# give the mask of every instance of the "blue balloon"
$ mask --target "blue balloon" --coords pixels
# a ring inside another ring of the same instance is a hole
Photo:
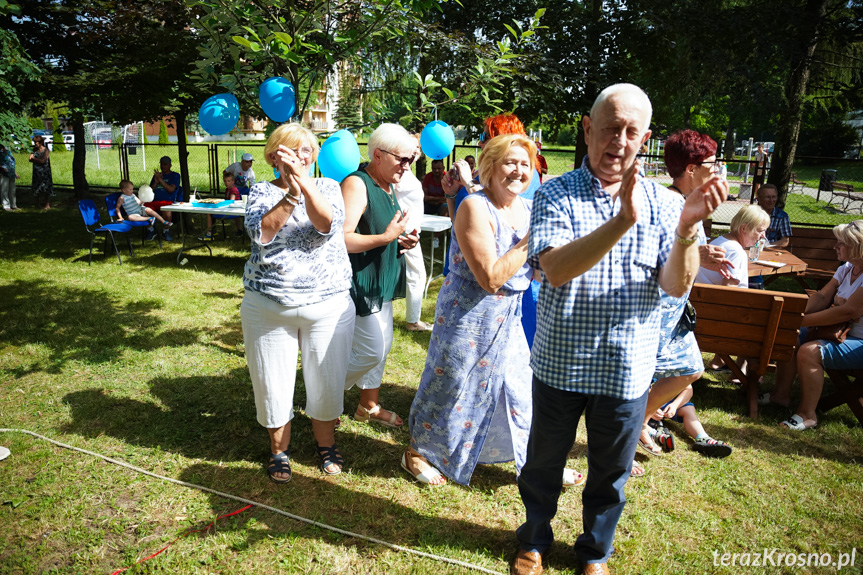
[[[426,125],[422,131],[420,140],[421,148],[425,155],[434,160],[440,160],[445,158],[452,153],[455,143],[455,138],[454,133],[451,127],[443,121],[436,120]]]
[[[259,102],[263,110],[269,118],[277,122],[284,122],[289,120],[293,115],[296,109],[295,102],[295,90],[293,85],[288,81],[281,77],[271,77],[262,83],[259,89]]]
[[[222,135],[231,131],[236,125],[239,119],[239,105],[236,97],[229,93],[213,95],[204,102],[199,111],[199,122],[202,128],[211,135]]]
[[[340,183],[347,176],[358,169],[361,159],[359,147],[353,135],[348,130],[340,130],[328,137],[321,147],[317,160],[319,169],[324,177],[332,178]]]

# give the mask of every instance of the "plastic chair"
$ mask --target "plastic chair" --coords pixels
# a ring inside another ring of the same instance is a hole
[[[105,246],[104,251],[107,256],[107,246],[108,238],[110,237],[120,264],[122,264],[114,233],[122,233],[126,234],[126,240],[130,252],[130,256],[134,257],[134,252],[128,234],[133,227],[127,222],[113,223],[102,226],[100,222],[101,217],[93,201],[89,199],[84,199],[78,201],[78,207],[84,221],[87,232],[91,235],[90,250],[88,265],[92,263],[92,254],[94,241],[97,234],[105,234]]]
[[[117,218],[116,208],[117,202],[121,194],[116,192],[106,196],[106,206],[111,223],[114,223]],[[134,228],[143,228],[142,233],[142,247],[145,243],[150,221],[135,221],[129,220],[123,209],[124,220],[122,221],[129,223]],[[157,233],[155,237],[159,244],[160,249],[162,247],[161,236]]]
[[[227,235],[225,227],[225,220],[232,220],[237,219],[243,217],[241,216],[213,215],[214,224],[215,226],[216,221],[220,221],[223,235],[223,239],[227,240]],[[243,196],[247,196],[249,192],[249,187],[238,188],[239,193]],[[243,244],[246,236],[244,231],[240,237],[241,244]]]

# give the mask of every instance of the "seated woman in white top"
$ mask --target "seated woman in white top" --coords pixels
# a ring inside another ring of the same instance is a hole
[[[712,240],[711,245],[724,247],[726,253],[725,257],[734,266],[730,271],[732,277],[725,277],[718,272],[701,267],[694,282],[717,285],[730,285],[744,288],[748,288],[748,248],[754,245],[760,239],[765,238],[765,233],[770,223],[770,216],[757,205],[753,204],[740,209],[731,220],[729,233]]]
[[[758,397],[761,405],[774,404],[787,407],[791,406],[791,389],[795,375],[799,375],[801,394],[799,405],[790,419],[779,424],[793,430],[800,431],[817,426],[816,407],[821,396],[824,384],[824,369],[849,370],[863,368],[863,290],[859,289],[863,284],[863,219],[834,227],[833,232],[837,240],[835,248],[838,260],[847,262],[839,267],[827,285],[809,299],[803,320],[799,347],[791,361],[778,364],[775,389]],[[818,326],[830,326],[849,321],[854,321],[844,342],[816,339],[810,336],[809,329]]]

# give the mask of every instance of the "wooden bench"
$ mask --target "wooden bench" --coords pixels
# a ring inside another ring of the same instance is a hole
[[[859,401],[863,394],[863,370],[844,371],[834,370],[825,370],[836,388],[834,393],[821,397],[817,407],[818,411],[825,412],[842,405],[847,404],[862,426],[863,424],[863,406]]]
[[[863,215],[863,193],[855,193],[854,190],[853,185],[840,182],[833,182],[830,201],[831,205],[835,196],[841,198],[843,212],[848,210],[852,202],[861,202],[856,209]]]
[[[690,295],[690,301],[696,309],[697,318],[695,336],[702,351],[717,353],[746,387],[750,417],[758,418],[758,381],[766,372],[771,361],[786,361],[791,359],[796,348],[798,335],[808,299],[807,295],[763,290],[701,284],[695,284]],[[751,359],[746,376],[731,358],[732,355]]]
[[[811,228],[792,226],[792,235],[789,240],[789,248],[791,252],[807,264],[807,270],[802,274],[794,277],[805,290],[811,287],[805,280],[811,280],[817,289],[823,287],[831,278],[840,265],[834,249],[837,240],[833,233],[831,228]]]
[[[800,189],[798,190],[802,193],[806,185],[806,182],[798,180],[796,172],[791,172],[790,179],[788,185],[788,192],[793,193],[796,187]]]

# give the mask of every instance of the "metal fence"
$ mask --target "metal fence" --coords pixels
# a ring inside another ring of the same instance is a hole
[[[104,142],[87,144],[86,176],[92,188],[116,190],[120,179],[129,179],[137,187],[150,181],[162,155],[171,158],[174,171],[180,171],[177,144],[120,144]],[[255,161],[254,168],[258,180],[268,179],[272,169],[264,162],[265,143],[260,141],[238,141],[222,143],[187,143],[189,180],[192,187],[200,192],[218,195],[222,190],[221,172],[245,153],[251,153]],[[835,181],[853,184],[856,189],[863,190],[863,161],[832,158],[798,157],[795,166],[796,179],[808,187],[818,189],[823,169],[833,169]],[[72,167],[73,151],[54,149],[51,155],[52,173],[55,186],[62,188],[73,188]],[[545,148],[541,151],[548,165],[548,177],[557,176],[574,169],[575,151],[570,148]],[[746,187],[752,180],[754,164],[742,160],[727,163],[727,171],[732,194],[745,193]],[[647,177],[665,185],[671,183],[661,155],[643,156]],[[33,172],[28,163],[29,152],[15,153],[20,186],[30,186]],[[457,145],[445,161],[446,168],[469,155],[479,156],[479,146]],[[361,156],[367,160],[367,143],[359,143]]]

